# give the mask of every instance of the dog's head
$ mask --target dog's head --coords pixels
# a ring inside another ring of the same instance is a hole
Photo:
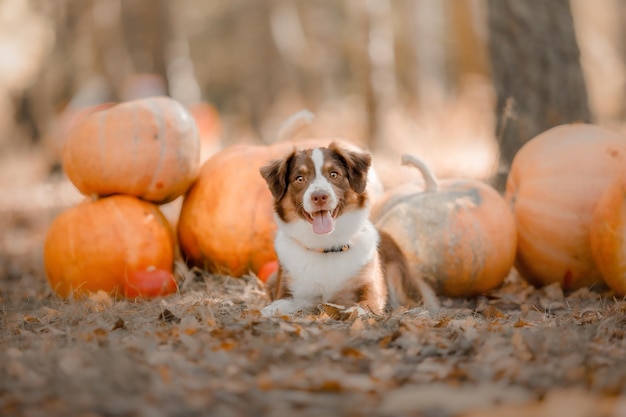
[[[274,205],[277,217],[285,223],[303,221],[310,224],[315,234],[322,235],[333,232],[337,218],[350,211],[363,209],[367,203],[366,187],[367,183],[367,174],[371,161],[371,156],[366,153],[356,152],[342,148],[333,142],[328,147],[302,150],[294,149],[292,153],[261,168],[260,173],[266,181],[275,201]]]

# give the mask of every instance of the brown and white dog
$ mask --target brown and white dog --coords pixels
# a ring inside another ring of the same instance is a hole
[[[371,158],[369,154],[345,149],[332,142],[328,147],[294,151],[283,159],[274,161],[261,169],[261,174],[266,181],[274,198],[275,218],[278,226],[275,238],[275,249],[280,261],[273,302],[262,310],[262,315],[287,314],[315,309],[320,303],[330,303],[348,306],[362,314],[366,312],[380,313],[385,307],[390,293],[393,305],[410,301],[409,292],[414,292],[408,280],[406,264],[399,249],[389,236],[379,234],[369,219],[369,202],[366,188]],[[386,273],[391,286],[390,292],[385,278]]]

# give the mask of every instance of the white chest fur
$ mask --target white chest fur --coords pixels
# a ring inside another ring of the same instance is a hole
[[[280,225],[276,236],[275,247],[279,259],[282,266],[292,278],[290,289],[294,299],[307,300],[311,302],[328,301],[349,279],[353,277],[374,257],[378,243],[378,233],[368,220],[366,210],[358,210],[344,214],[338,219],[335,230],[328,235],[315,235],[310,230],[311,226],[303,220]],[[349,250],[343,252],[321,253],[307,248],[319,249],[334,247],[339,247],[345,244],[350,244]]]

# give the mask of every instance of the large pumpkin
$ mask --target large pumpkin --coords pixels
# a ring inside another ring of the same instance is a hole
[[[61,297],[79,297],[101,289],[113,295],[157,295],[175,290],[172,275],[174,256],[174,237],[169,224],[155,205],[127,195],[116,195],[92,201],[87,200],[61,213],[49,226],[44,245],[44,262],[46,274],[51,288]],[[155,277],[161,280],[164,288],[146,290],[147,280],[155,281]]]
[[[626,178],[623,169],[626,163],[626,138],[619,134],[597,126],[586,124],[560,125],[548,130],[527,142],[519,151],[513,161],[507,181],[505,197],[511,208],[517,225],[518,243],[516,266],[522,276],[532,283],[539,286],[557,282],[565,289],[574,289],[592,285],[603,280],[592,257],[589,239],[590,226],[595,207],[603,193],[618,176]]]
[[[188,111],[178,102],[168,97],[154,97],[125,102],[90,114],[80,120],[69,132],[64,145],[62,163],[67,176],[83,194],[102,196],[117,194],[128,194],[157,203],[169,202],[185,192],[196,177],[200,158],[200,142],[195,122]]]
[[[421,171],[425,179],[425,186],[402,186],[388,191],[375,206],[373,221],[378,229],[392,236],[407,258],[412,275],[427,282],[437,293],[449,296],[469,296],[483,293],[500,285],[511,269],[514,261],[516,242],[515,225],[511,214],[503,198],[491,187],[479,181],[467,179],[445,179],[438,181],[430,169],[419,159],[406,155],[402,158],[404,164],[416,167]]]
[[[622,296],[626,295],[626,183],[618,179],[607,190],[596,205],[590,229],[590,241],[593,258],[605,281],[615,292]]]
[[[303,148],[328,145],[332,139],[305,139],[293,142],[282,142],[269,146],[241,144],[229,147],[216,154],[203,164],[197,180],[186,195],[184,199],[178,223],[178,237],[182,253],[190,264],[198,266],[212,272],[226,274],[237,277],[252,271],[257,273],[262,266],[271,261],[276,260],[273,243],[276,226],[274,219],[272,197],[266,183],[259,173],[260,168],[274,159],[287,155],[294,147]],[[373,170],[369,178],[373,181],[369,186],[375,189],[380,186]],[[345,142],[337,141],[346,146],[355,146]]]

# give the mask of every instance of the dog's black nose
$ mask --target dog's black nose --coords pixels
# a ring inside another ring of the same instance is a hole
[[[329,199],[329,195],[327,192],[323,191],[316,191],[311,194],[311,199],[312,203],[318,206],[322,206],[327,203],[328,199]]]

